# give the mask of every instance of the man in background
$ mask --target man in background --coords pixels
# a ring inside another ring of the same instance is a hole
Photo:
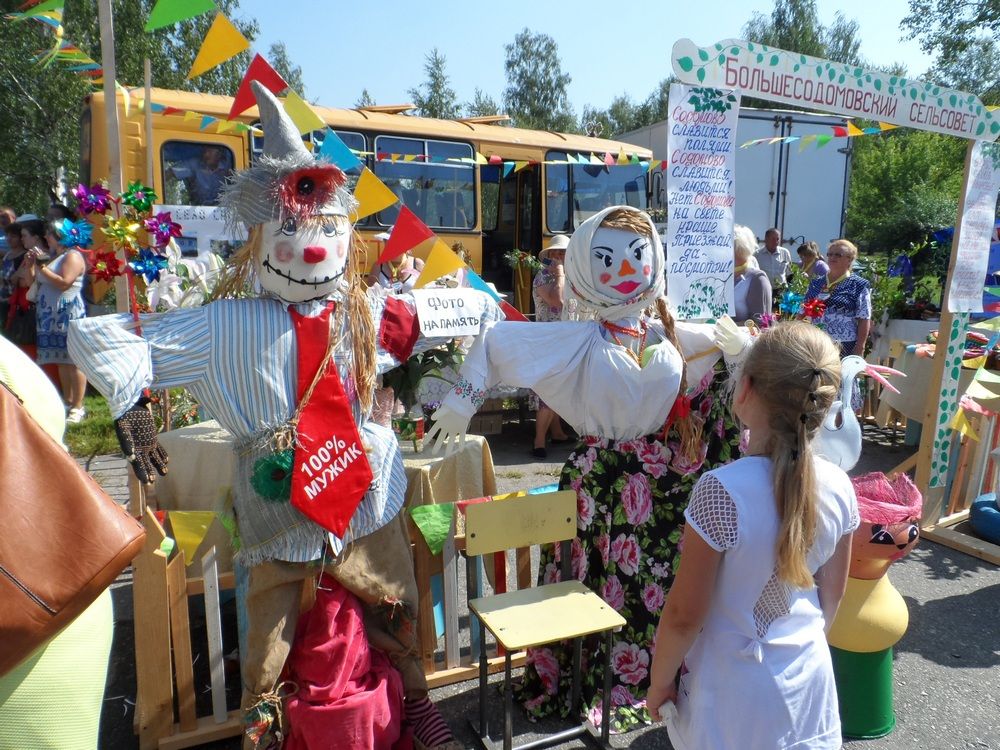
[[[776,228],[769,228],[764,234],[764,247],[758,251],[755,255],[759,268],[767,274],[773,289],[785,288],[787,276],[791,271],[791,257],[788,249],[780,245],[780,231]]]

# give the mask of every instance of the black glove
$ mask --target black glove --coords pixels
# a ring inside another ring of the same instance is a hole
[[[130,463],[137,478],[143,484],[152,484],[154,480],[153,468],[162,476],[167,473],[168,455],[156,439],[157,429],[152,413],[147,407],[149,399],[143,396],[139,401],[115,421],[116,434],[123,453]]]

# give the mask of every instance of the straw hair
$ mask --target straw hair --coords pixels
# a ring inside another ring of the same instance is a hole
[[[699,455],[703,438],[704,419],[694,409],[690,413],[674,422],[680,439],[681,454],[689,461],[696,462]],[[666,338],[674,347],[681,358],[682,364],[681,378],[677,398],[683,398],[687,393],[687,387],[686,374],[687,366],[682,349],[676,334],[675,321],[668,308],[665,298],[661,297],[655,301],[655,308],[658,316],[663,326]]]
[[[815,540],[817,520],[817,490],[812,448],[812,441],[839,392],[841,373],[839,350],[827,334],[809,323],[795,321],[781,323],[765,330],[756,340],[740,370],[740,379],[745,379],[769,416],[770,440],[767,448],[772,462],[774,495],[781,524],[776,548],[778,578],[786,584],[801,588],[812,587],[813,579],[806,557]]]
[[[361,268],[362,240],[352,229],[349,251],[349,260],[344,273],[349,282],[344,297],[353,354],[353,371],[359,402],[363,411],[367,413],[371,409],[375,380],[375,327],[367,297],[367,289],[361,276],[355,269]],[[254,283],[257,279],[256,262],[261,246],[262,226],[256,225],[250,228],[247,241],[231,258],[222,278],[212,294],[212,299],[231,299],[255,296]],[[346,217],[334,217],[334,221],[347,221]]]
[[[631,211],[619,208],[608,213],[601,222],[599,226],[619,230],[633,232],[648,239],[652,237],[653,229],[646,215],[637,211]]]

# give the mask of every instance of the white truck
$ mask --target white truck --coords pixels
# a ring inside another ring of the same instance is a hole
[[[761,138],[815,135],[833,135],[835,125],[846,128],[847,122],[843,117],[795,111],[741,107],[736,142],[736,189],[735,222],[749,226],[761,241],[766,230],[773,226],[780,230],[783,244],[792,250],[793,260],[795,248],[805,240],[816,240],[823,252],[830,241],[843,236],[851,158],[851,138],[834,138],[821,147],[814,141],[800,151],[800,141],[770,145],[766,143],[739,149],[743,143]],[[668,119],[616,137],[620,140],[648,148],[653,152],[653,158],[667,160]],[[650,209],[666,208],[666,174],[659,169],[650,174]]]

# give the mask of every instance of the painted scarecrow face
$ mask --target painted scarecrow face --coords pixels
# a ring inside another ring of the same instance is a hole
[[[320,215],[301,223],[294,217],[263,223],[261,248],[257,261],[257,271],[262,288],[285,301],[295,303],[327,298],[337,289],[347,269],[351,228],[348,219],[341,215]]]
[[[648,290],[652,284],[652,249],[650,240],[633,232],[600,226],[594,233],[590,260],[593,283],[597,290],[611,299],[628,301]]]

